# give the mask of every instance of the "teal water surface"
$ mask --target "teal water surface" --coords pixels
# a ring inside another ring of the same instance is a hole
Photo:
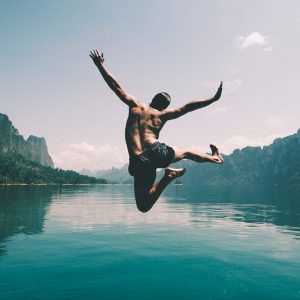
[[[134,201],[132,186],[128,185],[62,187],[61,193],[57,187],[0,187],[0,299],[168,299],[245,299],[300,299],[300,187],[270,187],[266,188],[244,187],[198,187],[194,189],[184,186],[170,186],[163,196],[149,213],[143,214],[137,211]]]

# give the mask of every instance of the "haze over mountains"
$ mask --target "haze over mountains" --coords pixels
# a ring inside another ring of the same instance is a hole
[[[186,174],[180,178],[180,182],[189,185],[213,185],[220,184],[224,185],[245,184],[300,184],[300,128],[297,133],[283,138],[276,139],[272,144],[262,147],[246,147],[242,149],[235,149],[231,155],[224,155],[225,163],[222,165],[211,164],[207,163],[199,164],[189,161],[183,161],[173,166],[183,167],[187,168]],[[95,176],[99,176],[113,182],[122,183],[129,183],[134,181],[127,171],[128,165],[124,165],[121,169],[114,168],[107,170],[101,170],[93,172],[86,170],[82,170],[81,173]]]

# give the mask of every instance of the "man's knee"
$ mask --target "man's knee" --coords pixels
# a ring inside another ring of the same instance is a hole
[[[151,209],[149,195],[150,187],[148,188],[141,188],[135,187],[135,193],[136,205],[139,211],[145,213],[149,211]]]
[[[143,205],[138,205],[137,203],[137,207],[139,211],[143,213],[147,213],[151,208],[151,207]]]
[[[185,150],[182,155],[183,157],[183,159],[193,159],[195,155],[194,154],[192,151],[186,150]]]
[[[144,213],[148,212],[151,208],[151,207],[148,202],[146,198],[147,197],[142,197],[144,198],[136,198],[136,205],[139,211],[143,213]]]

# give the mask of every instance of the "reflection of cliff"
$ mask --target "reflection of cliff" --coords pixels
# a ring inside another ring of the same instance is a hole
[[[169,198],[169,202],[179,203],[180,201],[191,206],[192,220],[196,222],[203,213],[204,205],[207,210],[211,208],[218,210],[219,217],[223,218],[227,218],[233,221],[257,224],[262,224],[266,223],[273,224],[277,226],[285,226],[300,233],[300,186],[212,186],[188,187],[183,187],[169,189],[167,193],[174,196]],[[222,209],[230,206],[232,210],[228,211],[226,216],[223,214]]]
[[[24,234],[28,235],[41,233],[43,232],[45,217],[50,203],[54,194],[57,193],[57,189],[49,187],[50,188],[44,187],[39,188],[37,187],[28,187],[4,187],[0,188],[0,256],[5,250],[1,245],[5,240],[17,234]]]

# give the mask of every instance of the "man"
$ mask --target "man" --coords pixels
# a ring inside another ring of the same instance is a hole
[[[183,159],[189,159],[199,163],[208,162],[222,164],[224,161],[218,149],[215,145],[209,145],[213,154],[203,154],[196,151],[186,150],[176,150],[158,141],[160,131],[167,121],[178,118],[183,115],[194,110],[204,107],[216,101],[221,97],[222,89],[222,81],[214,97],[204,100],[195,100],[175,109],[167,109],[171,99],[169,95],[165,92],[157,94],[153,99],[150,105],[145,104],[126,92],[117,81],[106,69],[103,65],[104,61],[103,52],[100,56],[99,51],[95,49],[90,52],[90,56],[108,85],[123,102],[129,106],[129,114],[126,125],[125,136],[128,151],[130,159],[129,166],[129,172],[134,178],[134,188],[137,208],[142,212],[146,212],[150,210],[168,184],[176,178],[183,175],[187,171],[183,168],[177,169],[169,168],[170,164],[177,162]],[[165,168],[165,173],[163,177],[159,182],[155,183],[156,173],[156,168]]]

